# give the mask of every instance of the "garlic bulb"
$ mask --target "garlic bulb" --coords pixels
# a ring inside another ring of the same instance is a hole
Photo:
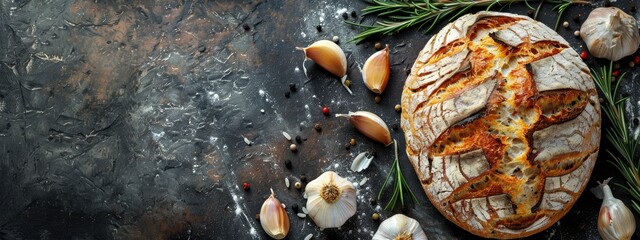
[[[607,179],[597,187],[591,190],[599,198],[603,198],[603,202],[601,206],[598,218],[598,231],[601,237],[605,240],[630,240],[634,233],[636,225],[634,216],[630,209],[621,201],[613,196],[610,187],[607,185],[611,178]]]
[[[359,111],[355,112],[350,112],[347,114],[336,114],[335,117],[348,117],[353,126],[359,131],[366,136],[387,146],[393,143],[390,132],[385,122],[378,116],[370,112],[364,111]]]
[[[288,216],[280,201],[276,197],[271,189],[272,194],[263,204],[261,208],[260,215],[260,222],[262,227],[267,234],[271,237],[275,239],[281,239],[285,238],[288,233],[290,225]]]
[[[580,30],[580,34],[592,55],[596,57],[609,59],[615,61],[619,60],[624,57],[632,54],[638,49],[640,42],[640,36],[635,18],[614,7],[601,7],[593,10],[582,25]]]
[[[416,220],[408,217],[402,214],[397,214],[392,217],[382,222],[379,227],[377,231],[373,237],[373,240],[427,240],[427,237],[420,225]]]
[[[387,44],[385,48],[375,53],[367,59],[362,70],[363,80],[367,88],[373,92],[377,94],[381,94],[385,90],[391,71],[389,63],[389,47]]]
[[[323,68],[336,76],[340,77],[343,87],[351,94],[353,93],[345,83],[347,76],[347,62],[346,57],[344,53],[340,47],[335,43],[331,41],[327,40],[320,40],[315,42],[309,46],[304,48],[297,47],[298,50],[302,50],[305,54],[305,61],[309,59],[312,60]],[[303,67],[306,76],[306,68],[303,61]]]
[[[312,218],[316,225],[321,228],[334,228],[342,226],[349,218],[355,214],[356,210],[356,191],[352,183],[331,171],[327,171],[306,185],[305,192],[307,199],[306,207],[308,211],[308,215]]]

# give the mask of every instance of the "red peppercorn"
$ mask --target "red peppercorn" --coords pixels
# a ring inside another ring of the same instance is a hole
[[[248,191],[250,188],[250,184],[246,182],[245,181],[242,185],[243,190]]]
[[[640,64],[640,56],[635,56],[633,60],[634,63],[636,64]]]
[[[586,60],[588,58],[588,54],[586,50],[584,50],[580,53],[580,57],[584,60]]]
[[[326,106],[325,105],[322,109],[322,113],[326,116],[328,116],[330,113],[330,111],[328,107]]]
[[[620,75],[620,71],[619,70],[615,70],[612,72],[612,76],[617,77]]]

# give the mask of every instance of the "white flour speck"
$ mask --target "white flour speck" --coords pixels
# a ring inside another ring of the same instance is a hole
[[[301,32],[301,35],[304,39],[306,36],[307,35],[303,32]]]
[[[346,8],[343,8],[339,9],[336,13],[338,14],[334,17],[337,18],[339,18],[341,14],[342,15],[344,12],[345,14],[348,10]]]
[[[301,72],[300,71],[299,67],[295,67],[294,72],[299,73],[297,72]]]
[[[264,90],[260,89],[259,90],[259,95],[260,97],[264,97],[265,95],[266,94]]]

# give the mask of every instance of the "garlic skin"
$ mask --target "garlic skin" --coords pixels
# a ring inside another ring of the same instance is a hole
[[[387,44],[386,47],[370,56],[365,63],[363,69],[361,70],[364,82],[367,88],[373,92],[377,94],[381,94],[385,89],[387,85],[391,70],[389,62],[389,47]]]
[[[393,143],[390,132],[385,122],[378,116],[370,112],[364,111],[359,111],[355,112],[350,112],[347,114],[336,114],[335,117],[347,117],[353,126],[359,131],[366,136],[370,138],[387,146],[391,145]]]
[[[341,226],[351,217],[356,213],[356,190],[351,182],[341,177],[332,171],[327,171],[306,185],[305,192],[307,199],[306,207],[308,211],[308,215],[312,218],[315,224],[322,229],[327,228],[336,228]]]
[[[609,59],[615,61],[619,60],[636,52],[640,44],[640,34],[636,25],[636,21],[634,17],[627,14],[618,8],[612,7],[601,7],[593,10],[582,25],[580,31],[580,35],[585,42],[591,54],[596,57]]]
[[[350,168],[352,171],[357,172],[362,172],[360,171],[367,169],[374,157],[373,155],[372,155],[367,152],[362,152],[355,157]]]
[[[260,215],[260,222],[262,227],[267,234],[271,237],[275,239],[282,239],[286,237],[290,228],[290,224],[288,216],[280,201],[276,197],[271,189],[272,194],[263,204],[261,208]]]
[[[295,49],[302,50],[305,54],[305,61],[310,59],[334,75],[341,78],[342,85],[350,94],[354,94],[345,83],[347,76],[347,62],[346,57],[342,49],[337,44],[332,41],[326,40],[319,40],[307,47],[303,48],[298,47]],[[306,75],[306,68],[303,61],[303,67]]]
[[[397,214],[382,222],[379,227],[372,240],[396,240],[398,239],[403,240],[407,239],[416,240],[427,240],[427,237],[420,225],[416,220],[408,217],[402,214]]]
[[[635,231],[636,225],[634,216],[630,209],[621,201],[613,196],[610,187],[607,185],[611,178],[606,180],[593,190],[598,198],[602,193],[603,198],[603,202],[600,209],[598,219],[598,231],[601,237],[605,240],[626,240],[631,239]]]

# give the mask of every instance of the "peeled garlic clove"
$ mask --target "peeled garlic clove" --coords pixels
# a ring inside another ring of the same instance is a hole
[[[342,226],[347,220],[355,214],[356,210],[356,191],[352,183],[331,171],[327,171],[306,185],[305,192],[307,196],[306,208],[308,209],[308,214],[317,226],[321,228],[334,228]]]
[[[362,152],[355,157],[350,168],[352,171],[356,172],[360,172],[368,167],[374,157],[370,154],[367,152]]]
[[[260,222],[262,227],[267,234],[271,237],[275,239],[281,239],[285,238],[288,233],[290,225],[288,216],[280,201],[276,197],[271,189],[272,194],[263,204],[260,213]]]
[[[336,114],[335,117],[348,117],[353,126],[359,131],[366,136],[374,140],[384,144],[385,146],[389,146],[392,142],[391,135],[389,130],[385,122],[378,116],[370,112],[364,111],[359,111],[355,112],[350,112],[347,114]]]
[[[637,27],[635,18],[619,9],[614,7],[601,7],[593,10],[582,25],[580,31],[580,35],[585,42],[588,48],[590,53],[596,57],[609,59],[615,61],[619,60],[624,57],[633,54],[638,49],[640,42],[640,34]]]
[[[373,92],[377,94],[381,94],[385,89],[391,72],[389,62],[389,47],[387,44],[385,48],[375,53],[367,59],[362,70],[363,80],[367,88]]]
[[[373,240],[389,240],[402,239],[423,240],[427,240],[427,237],[420,225],[416,220],[408,217],[402,214],[397,214],[392,217],[382,222],[379,227],[377,231],[373,237]]]
[[[323,68],[336,76],[340,77],[342,84],[347,90],[351,95],[352,93],[349,88],[345,83],[347,76],[347,64],[346,57],[344,53],[340,47],[335,43],[331,41],[327,40],[319,40],[307,47],[303,48],[298,47],[297,49],[304,51],[305,55],[305,60],[310,59],[312,60]],[[303,67],[304,69],[304,62]],[[306,67],[305,72],[306,74]]]
[[[635,231],[636,224],[635,223],[635,219],[630,209],[621,201],[612,196],[610,187],[607,185],[611,178],[609,178],[599,185],[597,191],[601,191],[603,194],[603,203],[602,203],[598,218],[598,231],[601,237],[605,240],[626,240],[631,239]],[[597,192],[595,192],[597,197],[598,196]]]

